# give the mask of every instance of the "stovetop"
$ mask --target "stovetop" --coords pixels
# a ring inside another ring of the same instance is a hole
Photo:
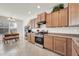
[[[43,38],[44,35],[40,34],[36,34],[38,35],[35,35],[35,37],[39,37]]]

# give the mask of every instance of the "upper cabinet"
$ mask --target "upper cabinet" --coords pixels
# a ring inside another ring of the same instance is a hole
[[[47,20],[46,18],[47,27],[50,27],[47,25],[50,25],[52,27],[67,27],[69,25],[68,12],[68,8],[63,8],[65,9],[62,9],[58,11],[51,13],[50,12],[51,16],[46,16]],[[51,19],[48,19],[49,18]]]
[[[72,26],[79,25],[79,3],[70,3],[69,6],[69,25]]]
[[[39,27],[38,26],[38,23],[37,25],[38,21],[36,17],[35,19],[35,28]]]
[[[37,16],[37,17],[34,22],[35,24],[34,26],[33,25],[33,23],[32,26],[31,25],[28,26],[31,26],[31,28],[33,26],[34,27],[35,26],[35,28],[40,27],[41,24],[46,24],[47,27],[62,27],[75,26],[79,26],[79,3],[70,3],[69,2],[68,7],[61,9],[58,11],[56,11],[52,13],[48,13],[44,12],[38,15]]]
[[[32,27],[31,28],[32,21],[31,19],[30,22],[26,25],[29,26],[31,29]]]
[[[38,17],[35,19],[35,28],[38,28],[39,27],[38,23],[39,24],[45,23],[46,19],[46,12],[42,13],[36,16]]]
[[[58,26],[58,11],[57,11],[53,13],[52,12],[51,19],[51,26],[54,27]]]
[[[40,17],[41,21],[46,21],[46,12],[44,12],[40,14],[41,18]]]
[[[37,20],[38,22],[45,21],[46,21],[46,12],[44,12],[38,15],[37,16]]]
[[[35,26],[35,19],[32,19],[31,22],[31,28],[34,28]]]
[[[51,25],[51,13],[50,13],[46,15],[46,25],[47,27],[51,27],[52,23]]]
[[[69,25],[68,12],[68,8],[63,8],[65,9],[61,9],[59,12],[58,22],[58,26],[63,27],[67,27]]]
[[[37,15],[37,23],[41,21],[41,15]]]

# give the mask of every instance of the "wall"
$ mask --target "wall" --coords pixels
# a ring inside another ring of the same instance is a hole
[[[23,22],[22,20],[16,20],[17,26],[17,31],[20,35],[21,40],[23,37],[24,39],[24,33]]]

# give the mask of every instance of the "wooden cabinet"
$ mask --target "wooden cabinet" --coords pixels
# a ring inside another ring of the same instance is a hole
[[[31,43],[33,43],[34,45],[35,41],[35,37],[33,33],[31,33]]]
[[[41,15],[39,15],[41,14],[37,15],[37,23],[41,21]]]
[[[35,28],[39,27],[38,26],[37,22],[38,22],[37,18],[35,18]]]
[[[46,15],[46,25],[47,27],[51,27],[52,23],[51,25],[51,13],[50,13]]]
[[[35,19],[32,19],[31,22],[31,28],[34,28],[35,26]]]
[[[49,28],[50,26],[53,27],[67,27],[69,24],[68,12],[68,8],[63,8],[65,9],[60,9],[62,10],[58,11],[51,13],[46,16],[46,20],[47,24],[46,24]],[[51,16],[49,15],[51,14]]]
[[[67,56],[71,56],[72,54],[72,38],[65,38],[67,39],[66,42],[66,54]]]
[[[78,54],[75,48],[75,42],[72,42],[72,56],[78,56]],[[78,48],[78,50],[79,50],[79,49]]]
[[[55,34],[55,36],[51,34],[45,34],[44,37],[44,47],[48,49],[53,51],[62,55],[66,55],[71,56],[72,54],[72,38],[63,37],[61,36],[56,36]]]
[[[79,3],[69,3],[69,24],[70,26],[74,26],[79,25]]]
[[[27,39],[30,43],[31,41],[31,33],[27,33]]]
[[[53,27],[57,27],[58,25],[58,11],[57,11],[53,13],[52,12],[51,19],[51,26]]]
[[[44,12],[40,14],[41,18],[41,21],[46,21],[46,12]]]
[[[74,40],[72,43],[72,47],[73,47],[75,51],[74,53],[76,54],[73,54],[79,56],[79,44],[78,46],[79,42],[78,43],[79,40]]]
[[[63,8],[65,9],[61,9],[59,12],[58,23],[59,28],[60,27],[67,27],[69,23],[68,19],[69,21],[68,16],[68,8]]]
[[[66,55],[66,38],[62,37],[54,37],[54,51],[63,55]]]
[[[34,44],[35,42],[35,37],[33,33],[27,33],[27,40],[30,42]]]
[[[28,25],[31,29],[31,19],[30,22],[29,21]]]
[[[54,45],[52,44],[54,44],[54,40],[52,36],[47,34],[48,35],[44,35],[44,47],[50,50],[53,50],[54,49]]]
[[[78,55],[75,49],[74,48],[73,46],[72,49],[72,56],[78,56]]]

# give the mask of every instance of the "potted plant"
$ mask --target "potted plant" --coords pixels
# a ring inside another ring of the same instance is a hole
[[[55,6],[52,11],[53,12],[60,10],[59,9],[59,7],[57,6]]]
[[[64,8],[64,4],[59,4],[59,9],[63,9]]]
[[[64,8],[64,4],[60,4],[56,6],[52,9],[51,13],[56,12],[54,11],[59,11],[59,10]]]

